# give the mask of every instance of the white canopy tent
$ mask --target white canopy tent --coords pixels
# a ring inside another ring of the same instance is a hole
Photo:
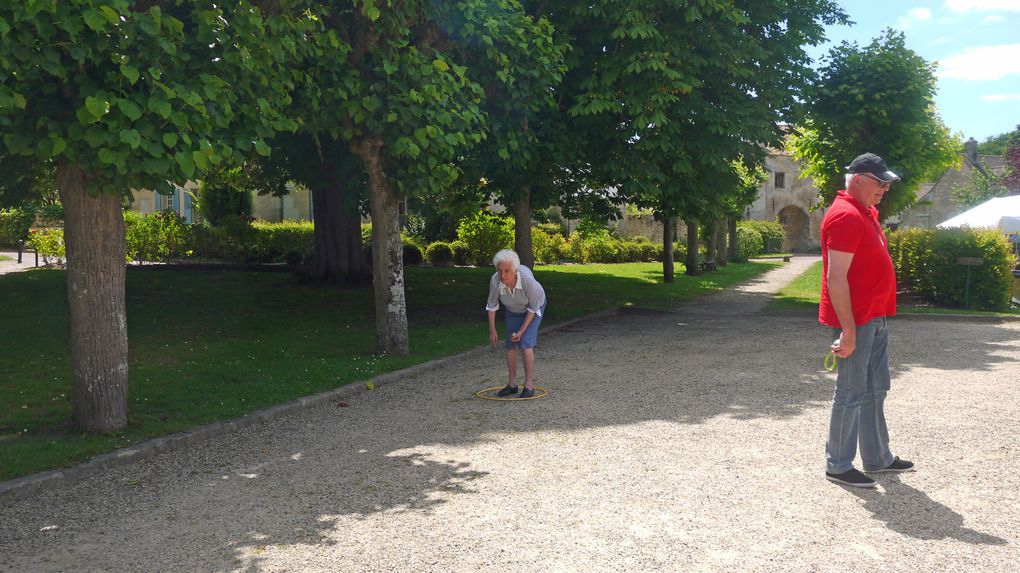
[[[937,225],[938,228],[949,228],[962,227],[998,229],[1007,234],[1013,234],[1020,233],[1020,195],[1004,197],[993,198]]]

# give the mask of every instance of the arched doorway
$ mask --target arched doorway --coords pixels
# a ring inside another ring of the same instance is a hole
[[[785,233],[785,238],[783,246],[784,252],[803,252],[809,250],[809,240],[810,222],[807,213],[800,207],[793,205],[789,205],[780,210],[777,216],[778,222],[783,225]]]

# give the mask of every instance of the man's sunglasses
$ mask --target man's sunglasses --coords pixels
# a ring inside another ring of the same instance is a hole
[[[888,189],[891,185],[892,182],[883,181],[877,177],[869,173],[860,173],[860,175],[863,175],[879,183],[880,187]]]

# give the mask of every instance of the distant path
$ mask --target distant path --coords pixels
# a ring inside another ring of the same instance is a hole
[[[0,275],[27,270],[35,268],[35,253],[26,251],[22,255],[22,264],[17,263],[17,250],[0,250],[0,256],[6,256],[13,260],[0,260]]]
[[[639,309],[569,325],[540,337],[536,383],[549,389],[548,398],[514,404],[478,400],[473,392],[504,383],[503,352],[477,353],[347,399],[347,407],[324,404],[105,472],[91,479],[0,506],[0,572],[101,571],[377,572],[714,571],[754,572],[941,571],[1020,572],[1020,384],[1020,323],[1005,321],[896,319],[890,322],[894,381],[887,405],[894,453],[917,462],[918,472],[880,478],[877,490],[851,491],[824,480],[823,451],[834,377],[820,368],[829,338],[810,313],[761,313],[767,298],[814,260],[796,256],[791,263],[741,287],[697,299],[670,311]]]

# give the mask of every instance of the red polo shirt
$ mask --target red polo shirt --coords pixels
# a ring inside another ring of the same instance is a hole
[[[855,324],[861,325],[875,318],[883,316],[894,316],[896,312],[896,278],[885,236],[878,221],[878,211],[873,207],[866,207],[841,190],[833,202],[822,223],[820,241],[822,248],[823,268],[819,318],[820,322],[835,328],[840,328],[839,320],[829,297],[827,281],[828,261],[828,249],[854,254],[848,272],[848,281]]]

